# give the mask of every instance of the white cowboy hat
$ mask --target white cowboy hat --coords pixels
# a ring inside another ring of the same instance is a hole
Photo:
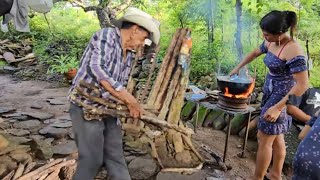
[[[126,11],[122,17],[117,20],[114,21],[114,25],[118,27],[119,28],[121,28],[123,22],[130,22],[142,27],[147,30],[150,34],[150,39],[153,43],[158,44],[160,39],[160,22],[152,17],[152,16],[141,10],[133,7],[129,7]]]

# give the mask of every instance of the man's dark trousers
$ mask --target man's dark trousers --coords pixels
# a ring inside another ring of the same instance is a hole
[[[73,129],[76,143],[78,148],[79,158],[77,168],[73,180],[93,180],[100,168],[104,163],[108,173],[109,177],[113,180],[131,180],[128,170],[124,157],[123,152],[122,138],[121,127],[117,123],[117,119],[112,117],[105,118],[101,121],[97,120],[93,120],[89,121],[84,119],[83,112],[82,108],[78,106],[71,103],[70,106],[70,114],[72,121]]]

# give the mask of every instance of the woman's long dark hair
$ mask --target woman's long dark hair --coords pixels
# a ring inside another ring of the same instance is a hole
[[[284,33],[288,31],[290,27],[290,35],[293,40],[293,33],[295,30],[297,23],[297,16],[295,12],[291,11],[280,11],[274,10],[267,14],[261,19],[260,24],[260,28],[264,31],[268,32],[268,33],[276,35]]]

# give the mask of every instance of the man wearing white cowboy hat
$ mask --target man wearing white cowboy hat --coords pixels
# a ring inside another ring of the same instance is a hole
[[[70,102],[70,114],[72,121],[76,144],[78,148],[79,158],[77,168],[74,177],[75,180],[90,180],[94,178],[102,165],[106,167],[109,177],[114,180],[131,180],[123,154],[121,127],[118,119],[111,117],[88,116],[87,110],[75,102],[75,99],[89,105],[101,108],[101,105],[93,102],[76,92],[75,89],[81,81],[94,85],[99,89],[102,98],[111,101],[111,95],[125,103],[129,110],[130,114],[133,118],[139,118],[143,111],[138,102],[124,87],[128,79],[128,75],[131,69],[131,63],[133,59],[133,55],[132,51],[144,46],[146,39],[150,39],[153,43],[158,44],[160,39],[159,22],[147,13],[135,8],[129,8],[121,18],[114,22],[116,27],[112,27],[104,28],[93,35],[81,59],[80,66],[76,76],[73,81],[68,98]],[[83,90],[90,94],[90,90],[84,88]]]

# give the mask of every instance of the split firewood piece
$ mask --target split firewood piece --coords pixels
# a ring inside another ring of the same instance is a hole
[[[228,169],[228,168],[224,162],[223,161],[221,157],[215,152],[207,146],[203,144],[202,143],[201,148],[204,150],[208,153],[216,160],[217,164],[221,170],[225,171],[225,173]]]
[[[121,105],[117,105],[109,102],[101,98],[100,98],[93,96],[90,95],[84,92],[80,87],[76,87],[77,92],[81,95],[88,98],[89,99],[101,104],[113,109],[124,110],[128,109],[127,108],[126,106]]]
[[[147,115],[142,115],[140,120],[144,121],[147,123],[148,123],[152,124],[161,128],[168,128],[173,129],[184,134],[188,136],[190,136],[195,133],[193,131],[193,130],[189,128],[181,128],[177,125],[168,123],[168,122],[161,120],[155,117],[145,116]],[[94,114],[101,115],[109,115],[115,117],[121,116],[122,117],[129,117],[129,115],[128,111],[122,111],[110,109],[101,109],[88,105],[77,99],[73,98],[73,100],[81,106],[90,111]]]
[[[36,179],[39,180],[45,180],[47,178],[48,174],[44,174],[42,175],[38,178]]]
[[[177,173],[190,174],[197,172],[201,170],[203,166],[203,163],[200,163],[197,167],[193,168],[165,168],[160,171],[163,172],[173,172]]]
[[[77,166],[76,163],[74,165],[62,167],[60,172],[59,174],[59,178],[60,176],[62,180],[72,180],[75,173],[76,167]]]
[[[157,63],[157,60],[156,59],[158,54],[160,50],[160,45],[157,45],[155,53],[155,57],[153,57],[153,62],[152,60],[151,68],[149,70],[148,78],[145,84],[145,86],[142,93],[140,100],[141,103],[144,103],[144,100],[149,89],[149,87],[151,83],[151,81],[153,74],[154,71]]]
[[[36,57],[34,53],[31,53],[29,54],[24,57],[16,59],[11,63],[14,63],[19,62],[31,59],[34,59]]]
[[[176,153],[179,153],[183,151],[184,150],[184,146],[182,138],[181,133],[177,132],[174,134],[173,135],[173,142],[174,148]]]
[[[61,168],[59,169],[54,170],[51,174],[46,177],[45,180],[55,180],[59,179],[58,176]]]
[[[69,166],[75,164],[76,160],[72,159],[73,160],[64,161],[48,168],[41,172],[36,174],[36,175],[33,176],[28,178],[29,179],[35,180],[40,178],[41,177],[42,177],[49,174],[54,171],[59,170],[59,172],[61,168],[65,166]],[[20,180],[19,178],[18,180]]]
[[[168,48],[165,56],[161,65],[161,67],[157,75],[157,77],[155,81],[149,96],[147,104],[151,106],[155,104],[154,103],[155,101],[165,74],[166,72],[167,67],[171,58],[175,47],[180,36],[181,29],[178,29],[174,35],[170,44]]]
[[[181,73],[181,67],[178,67],[178,68],[174,74],[174,75],[171,82],[167,92],[167,94],[161,109],[158,117],[161,119],[165,119],[169,110],[169,107],[173,97],[175,91],[178,84],[180,75]]]
[[[1,39],[0,44],[4,44],[10,41],[9,39],[4,39],[6,40],[2,40]]]
[[[15,180],[21,176],[23,175],[24,170],[26,163],[19,163],[18,167],[12,179]]]
[[[52,161],[45,165],[41,167],[39,167],[39,168],[24,175],[17,179],[20,180],[29,180],[36,176],[38,174],[55,165],[63,161],[63,159],[57,159],[53,161]]]
[[[161,160],[159,156],[154,142],[152,141],[149,142],[151,146],[151,153],[152,157],[156,159],[158,162],[162,170],[164,167]]]
[[[2,180],[11,180],[11,179],[14,175],[15,174],[15,170],[12,170],[10,173],[5,176]]]
[[[173,70],[178,64],[178,58],[182,43],[186,35],[187,29],[182,29],[180,33],[180,36],[177,42],[175,47],[171,58],[170,57],[170,62],[168,68],[167,66],[166,72],[164,76],[156,99],[154,103],[154,105],[156,109],[160,109],[161,107],[161,105],[165,95],[165,93],[168,89],[168,85],[171,80]]]
[[[193,145],[191,141],[191,138],[186,136],[182,134],[182,138],[183,138],[185,144],[191,148],[191,149],[199,159],[201,162],[204,162],[204,159],[203,158]]]
[[[26,166],[25,170],[24,170],[23,174],[29,173],[36,165],[38,163],[34,162],[29,162]]]
[[[136,84],[136,82],[132,76],[134,72],[134,70],[136,67],[139,59],[138,55],[136,55],[134,61],[132,63],[131,68],[131,72],[130,72],[128,81],[127,86],[127,90],[131,95],[133,92],[134,88]]]

